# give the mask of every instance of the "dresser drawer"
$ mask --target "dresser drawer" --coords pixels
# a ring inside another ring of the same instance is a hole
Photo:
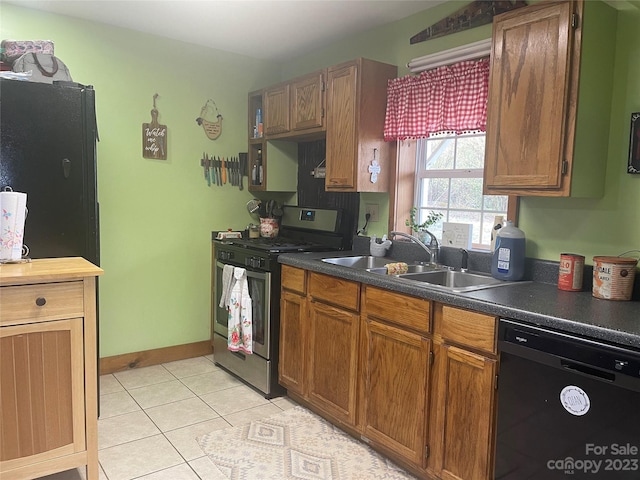
[[[83,281],[68,282],[0,287],[0,302],[2,306],[0,310],[0,324],[4,325],[55,320],[67,318],[82,317],[84,313],[84,298]]]
[[[333,304],[350,310],[359,311],[360,284],[358,283],[327,275],[311,272],[309,276],[309,293],[313,299],[320,300],[326,303]]]

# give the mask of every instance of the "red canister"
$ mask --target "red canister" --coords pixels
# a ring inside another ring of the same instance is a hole
[[[583,274],[585,259],[585,257],[580,255],[569,253],[562,253],[560,256],[558,287],[560,290],[571,291],[582,291]]]

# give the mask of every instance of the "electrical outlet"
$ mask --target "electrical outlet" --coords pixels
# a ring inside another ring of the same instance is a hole
[[[365,213],[371,214],[370,215],[369,222],[378,222],[379,220],[379,205],[375,204],[366,204],[366,208]]]

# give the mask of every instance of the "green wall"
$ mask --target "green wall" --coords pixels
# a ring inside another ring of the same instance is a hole
[[[560,253],[569,251],[585,255],[589,264],[593,255],[617,255],[631,249],[640,249],[640,175],[630,175],[626,173],[631,112],[640,111],[640,39],[637,34],[640,28],[640,1],[625,2],[630,9],[613,12],[617,19],[617,33],[608,155],[606,163],[605,194],[597,200],[569,198],[551,198],[525,197],[520,200],[520,225],[527,235],[527,256],[558,261]],[[412,45],[408,38],[469,2],[446,2],[408,18],[341,40],[326,48],[284,65],[285,78],[297,75],[359,56],[366,57],[398,65],[400,76],[407,74],[406,64],[410,59],[491,37],[491,25],[484,26]],[[361,201],[359,225],[364,225],[365,203],[376,203],[380,205],[381,221],[369,225],[368,233],[380,236],[387,232],[389,199],[387,194],[361,194]],[[598,11],[589,0],[586,8]],[[589,82],[589,78],[580,78],[581,83]],[[600,119],[594,119],[592,124],[601,124]],[[603,4],[595,7],[609,9]]]
[[[251,195],[232,186],[208,187],[199,161],[204,151],[211,155],[230,156],[247,151],[247,92],[279,80],[279,66],[246,57],[80,20],[2,4],[0,38],[54,40],[56,55],[66,63],[75,81],[95,86],[100,141],[98,145],[98,187],[101,228],[101,265],[105,271],[100,280],[100,353],[102,357],[206,340],[210,335],[210,304],[211,230],[228,228],[243,229],[252,219],[244,207]],[[158,93],[159,122],[168,126],[168,157],[166,161],[142,158],[141,135],[142,123],[149,123],[154,93]],[[221,137],[214,141],[209,140],[195,121],[208,98],[213,98],[224,118]]]

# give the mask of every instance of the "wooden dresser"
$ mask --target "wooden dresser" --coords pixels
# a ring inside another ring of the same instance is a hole
[[[87,465],[87,480],[98,480],[97,409],[96,278],[104,271],[82,258],[36,259],[30,263],[0,265],[0,477],[4,480],[30,479]]]

